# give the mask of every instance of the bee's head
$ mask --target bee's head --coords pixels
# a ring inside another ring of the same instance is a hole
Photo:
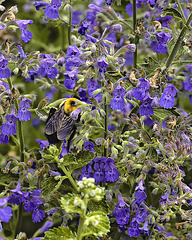
[[[65,101],[64,106],[64,112],[69,115],[76,109],[81,106],[81,101],[76,98],[69,98]]]

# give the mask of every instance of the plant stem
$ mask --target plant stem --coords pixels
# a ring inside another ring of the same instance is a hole
[[[22,123],[19,119],[17,122],[18,128],[18,132],[20,143],[20,158],[21,162],[24,162],[24,139],[23,132]],[[11,79],[12,78],[8,78],[8,81],[9,87],[12,93],[13,89],[13,85]],[[14,101],[17,112],[18,112],[19,108],[19,104],[17,99],[14,100],[16,101]]]
[[[105,126],[104,133],[104,137],[105,141],[107,141],[108,129],[108,106],[106,96],[105,97],[104,107],[105,113],[105,117],[104,122],[105,120],[104,125],[105,125],[104,128]],[[104,155],[107,159],[107,153],[108,151],[107,146],[104,145]]]
[[[78,225],[77,236],[77,240],[81,240],[82,239],[81,234],[83,231],[84,222],[86,214],[87,208],[87,201],[88,200],[84,199],[85,206],[83,211],[83,215],[81,217],[80,215],[79,227]]]
[[[65,174],[66,176],[69,180],[76,191],[77,193],[78,191],[77,185],[75,181],[69,172],[66,168],[67,167],[62,166],[62,164],[59,166]]]
[[[179,0],[177,0],[178,10],[179,8],[180,14],[181,12],[183,19],[185,25],[186,23],[186,18],[184,14],[183,10],[181,6],[181,4]]]
[[[136,0],[133,0],[133,31],[135,35],[135,41],[136,49],[134,53],[134,68],[138,67],[137,66],[137,43],[136,38],[137,40],[136,31],[136,27],[137,17],[136,12],[137,14],[136,5]]]
[[[68,45],[71,45],[71,29],[72,15],[71,4],[71,0],[70,1],[69,15],[68,28]]]
[[[184,37],[188,29],[189,24],[191,23],[192,18],[192,14],[191,12],[187,20],[186,25],[184,25],[175,44],[166,62],[165,63],[164,67],[162,68],[163,72],[164,75],[165,71],[167,71],[174,59],[182,43]]]

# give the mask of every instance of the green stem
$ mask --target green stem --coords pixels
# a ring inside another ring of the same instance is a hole
[[[77,240],[81,240],[82,238],[81,233],[83,232],[83,228],[86,214],[87,210],[87,199],[84,199],[85,207],[84,207],[82,216],[80,218],[79,224],[77,232]]]
[[[76,183],[74,179],[73,179],[71,175],[66,168],[67,167],[65,167],[61,165],[59,166],[65,174],[66,176],[69,180],[76,191],[77,193],[78,191],[77,184]]]
[[[135,39],[136,49],[134,53],[134,68],[138,67],[137,66],[137,43],[136,38],[137,40],[136,31],[136,30],[137,14],[136,16],[137,12],[136,7],[136,0],[133,0],[133,31],[135,35]]]
[[[69,9],[69,16],[68,29],[68,44],[71,45],[71,29],[72,15],[72,11],[70,7]],[[70,5],[71,7],[71,0],[70,1]]]
[[[24,162],[24,139],[23,134],[22,123],[19,119],[17,122],[18,128],[18,132],[20,143],[20,158],[21,162]],[[10,90],[12,91],[13,89],[13,85],[11,79],[12,78],[8,78],[8,82]],[[17,112],[18,112],[19,108],[19,104],[17,99],[14,100],[16,101],[14,101]]]
[[[187,20],[186,25],[184,25],[175,44],[166,62],[165,63],[164,67],[162,69],[164,74],[165,72],[166,71],[167,71],[174,59],[181,45],[185,35],[188,29],[189,24],[191,23],[192,18],[192,14],[191,12]]]
[[[183,19],[185,25],[186,23],[186,19],[185,15],[181,6],[181,4],[179,0],[177,0],[178,10],[179,8],[180,14],[181,12]]]
[[[105,141],[107,141],[108,131],[108,106],[106,96],[105,99],[104,107],[105,113],[105,120],[104,118],[105,123],[104,126],[105,124],[104,128],[105,126],[104,133],[104,137]],[[107,159],[107,155],[108,151],[107,147],[104,146],[104,155]]]

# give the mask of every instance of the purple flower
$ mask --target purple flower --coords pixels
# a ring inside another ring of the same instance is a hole
[[[96,158],[93,159],[94,163],[94,170],[95,170],[93,174],[93,178],[95,178],[96,183],[102,182],[105,181],[105,168],[104,170],[105,162],[106,158],[104,157],[102,157],[98,158],[100,157]]]
[[[7,66],[9,61],[9,59],[5,59],[3,55],[1,53],[0,56],[0,78],[7,78],[11,77],[11,72]]]
[[[17,130],[16,129],[16,122],[18,119],[15,115],[11,114],[7,114],[6,117],[7,123],[6,121],[3,125],[2,123],[1,129],[3,134],[6,135],[13,135],[15,134]]]
[[[172,96],[167,94],[163,94],[160,99],[159,102],[160,106],[164,108],[169,109],[173,107],[174,105],[175,100],[173,96],[172,98]]]
[[[71,56],[71,57],[75,56],[76,57],[80,56],[81,52],[76,45],[73,46],[69,45],[67,50],[67,54],[66,52],[67,56]]]
[[[33,211],[32,218],[33,222],[35,223],[36,222],[40,222],[45,218],[45,214],[44,210],[40,209],[36,209]]]
[[[7,206],[6,207],[0,208],[0,220],[3,222],[8,223],[11,218],[13,214],[12,215],[12,211],[11,207]]]
[[[118,204],[115,205],[116,208],[114,209],[113,214],[116,218],[116,222],[117,222],[121,231],[122,234],[126,229],[125,226],[129,221],[130,211],[129,206],[123,199],[121,195],[118,195],[118,200],[119,200]]]
[[[17,45],[17,47],[19,50],[19,57],[22,58],[26,58],[26,54],[24,53],[23,48],[19,45]]]
[[[140,223],[145,221],[146,218],[148,214],[147,213],[146,209],[144,208],[139,208],[135,216],[135,219],[138,220],[136,221]]]
[[[49,4],[42,1],[36,1],[34,4],[36,8],[36,10],[40,10],[40,8],[43,8],[49,5]]]
[[[156,18],[156,20],[160,22],[162,27],[170,28],[168,26],[171,22],[173,19],[173,17],[171,16],[167,16],[161,17],[162,16]]]
[[[73,89],[75,87],[75,83],[78,79],[77,75],[78,71],[76,68],[75,70],[64,73],[65,77],[64,86],[68,89]]]
[[[47,76],[52,79],[56,77],[58,74],[58,69],[55,67],[52,66],[56,63],[54,62],[56,62],[54,58],[47,56],[44,57],[44,58],[40,60],[40,65],[38,70],[38,74],[42,76],[43,77]]]
[[[80,29],[79,27],[78,33],[82,35],[85,35],[85,31],[89,28],[89,23],[87,21],[83,21],[83,24],[82,22]]]
[[[167,191],[164,196],[163,194],[161,197],[160,203],[167,203],[165,202],[169,201],[169,191]]]
[[[147,0],[148,4],[153,8],[155,5],[157,1],[158,0]]]
[[[25,29],[27,29],[27,25],[30,24],[34,23],[33,22],[32,20],[15,20],[15,23],[19,26],[22,33],[21,36],[21,38],[23,42],[27,42],[31,40],[33,36],[31,32],[27,30]]]
[[[138,88],[133,89],[132,94],[134,98],[138,100],[141,100],[145,97],[145,93],[148,89],[149,91],[150,85],[147,79],[143,78],[140,78],[139,80],[140,82]]]
[[[133,7],[132,3],[128,4],[127,4],[125,8],[127,14],[131,17],[133,17]]]
[[[107,66],[110,65],[104,60],[106,59],[104,55],[103,55],[100,60],[99,59],[97,63],[99,67],[99,71],[105,73],[106,71]]]
[[[52,222],[54,221],[47,220],[43,226],[39,229],[39,232],[42,233],[48,231],[50,227],[51,228],[52,227],[54,223]]]
[[[131,228],[130,226],[128,229],[128,235],[131,237],[137,237],[141,234],[141,230],[139,228],[139,224],[135,218],[134,217],[130,223]]]
[[[55,19],[59,18],[59,8],[61,5],[61,0],[52,0],[51,3],[52,4],[47,5],[45,11],[44,9],[45,15],[45,16],[49,17],[47,18]]]
[[[169,94],[174,97],[176,94],[178,90],[176,89],[174,85],[170,85],[168,86],[164,89],[163,94]]]
[[[73,11],[72,14],[72,25],[78,25],[80,21],[80,16],[82,13],[82,11]]]
[[[33,70],[35,69],[31,69],[26,73],[28,73],[28,77],[26,79],[27,82],[30,82],[35,80],[35,79],[38,75],[37,71]]]
[[[146,98],[142,100],[141,99],[142,104],[139,109],[139,113],[140,115],[148,117],[149,116],[153,115],[154,112],[152,106],[151,107],[152,99],[153,98],[148,97]]]
[[[7,144],[9,143],[9,135],[3,134],[5,133],[0,133],[0,143]]]
[[[92,10],[88,10],[87,12],[87,16],[86,17],[87,21],[88,21],[92,24],[93,24],[96,18],[96,11]]]
[[[31,112],[27,110],[30,106],[30,104],[32,101],[28,99],[24,98],[19,104],[19,108],[17,116],[18,117],[20,121],[25,121],[30,120],[31,116]]]
[[[139,182],[138,186],[135,187],[136,192],[138,190],[144,191],[146,189],[143,185],[143,181],[142,178]]]
[[[8,197],[8,201],[9,203],[13,203],[19,205],[21,205],[22,199],[22,195],[23,195],[22,191],[20,191],[21,184],[20,180],[17,185],[16,189],[13,189],[10,191],[14,193]]]
[[[143,227],[139,227],[140,230],[143,231],[144,236],[145,235],[149,235],[149,232],[150,228],[148,226],[148,221],[144,221],[146,222],[144,223]]]
[[[84,141],[84,146],[86,151],[89,150],[89,151],[94,153],[95,152],[94,147],[94,143],[89,141],[85,142]]]
[[[114,162],[114,160],[110,158],[108,158],[105,162],[105,177],[106,181],[114,182],[118,180],[120,175],[118,171],[115,167]]]
[[[136,191],[134,196],[135,198],[136,203],[139,205],[140,205],[140,203],[144,201],[147,197],[145,192],[140,190]]]
[[[84,166],[83,166],[81,171],[82,171],[80,178],[81,181],[83,177],[85,177],[89,178],[93,177],[92,174],[92,165],[91,167],[92,163],[92,160],[90,163]]]
[[[36,141],[40,146],[42,152],[44,150],[42,149],[46,147],[51,144],[49,142],[45,140],[45,141],[38,139],[36,139]]]
[[[102,97],[101,93],[100,93],[95,96],[93,93],[93,92],[99,88],[98,82],[92,78],[87,82],[88,92],[88,93],[91,97],[92,96],[99,102],[102,98]]]
[[[114,96],[112,100],[111,101],[111,108],[114,109],[119,110],[123,110],[125,106],[125,101],[123,97],[125,95],[125,91],[126,91],[124,88],[119,85],[118,85],[116,89],[113,92],[113,96]]]
[[[167,52],[167,40],[168,42],[171,38],[171,34],[169,33],[162,32],[160,33],[155,33],[157,41],[152,41],[150,46],[153,52],[166,54]]]

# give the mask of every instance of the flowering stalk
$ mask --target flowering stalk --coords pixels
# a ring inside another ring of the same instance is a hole
[[[136,33],[136,20],[137,22],[136,15],[136,0],[133,0],[133,31],[135,35]],[[137,44],[136,47],[134,54],[134,68],[138,67],[137,66]],[[135,37],[135,45],[136,43],[136,35]]]
[[[105,111],[105,123],[104,127],[105,127],[104,133],[104,137],[105,141],[107,141],[108,129],[108,106],[106,96],[105,99],[104,107]],[[104,145],[104,155],[107,159],[107,146]]]
[[[184,25],[176,42],[171,52],[171,53],[168,58],[163,68],[162,69],[164,74],[165,72],[168,68],[169,68],[177,53],[180,47],[185,35],[192,20],[192,13],[190,13],[190,14],[185,25]]]
[[[18,131],[20,143],[20,158],[21,162],[24,162],[24,139],[23,132],[22,123],[19,119],[18,121]],[[12,78],[8,78],[8,82],[10,90],[12,91],[13,89],[13,85],[11,79]],[[16,109],[18,112],[19,108],[19,104],[17,99],[16,98],[14,102],[15,104]]]
[[[72,16],[71,2],[71,0],[70,1],[69,14],[68,30],[68,44],[71,45],[71,30]]]

